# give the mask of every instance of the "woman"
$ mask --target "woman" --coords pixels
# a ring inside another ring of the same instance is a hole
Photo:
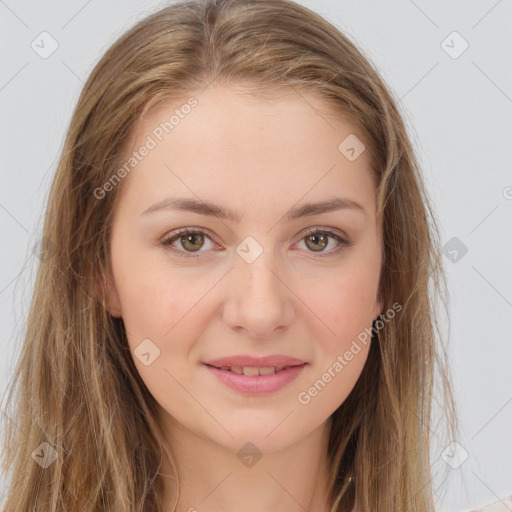
[[[4,445],[4,470],[12,478],[5,510],[86,511],[270,510],[279,511],[421,512],[434,509],[430,455],[430,423],[434,384],[438,381],[443,397],[449,434],[442,448],[457,437],[457,420],[443,346],[437,344],[436,300],[443,297],[443,274],[437,228],[408,135],[394,99],[378,74],[350,40],[314,12],[286,0],[178,2],[146,18],[121,37],[100,60],[85,85],[73,115],[49,199],[44,229],[46,257],[40,263],[22,354],[9,395],[11,407]]]

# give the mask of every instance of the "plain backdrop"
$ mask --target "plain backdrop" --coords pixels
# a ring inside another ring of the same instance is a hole
[[[447,493],[437,499],[440,512],[464,511],[512,494],[512,344],[510,324],[512,317],[512,68],[512,5],[509,0],[484,1],[368,0],[303,0],[298,2],[318,12],[350,37],[377,68],[398,99],[422,166],[422,170],[441,226],[451,299],[448,344],[463,436],[456,447],[457,466],[448,470]],[[1,143],[0,210],[0,320],[1,324],[0,393],[6,390],[20,346],[19,331],[23,327],[38,259],[32,252],[40,237],[41,216],[69,121],[83,83],[105,50],[123,32],[140,19],[169,3],[137,0],[48,0],[44,2],[0,0],[0,31],[2,62],[0,73]],[[47,51],[58,45],[50,56],[42,55],[42,37]]]

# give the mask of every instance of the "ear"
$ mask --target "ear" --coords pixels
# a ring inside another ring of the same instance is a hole
[[[106,308],[110,315],[118,318],[122,317],[122,309],[117,290],[111,276],[107,276],[103,275],[98,276],[95,282],[95,287],[97,295],[102,302],[104,302]]]

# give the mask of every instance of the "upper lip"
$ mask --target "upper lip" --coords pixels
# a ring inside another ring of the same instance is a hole
[[[206,364],[220,368],[223,367],[255,367],[259,368],[272,367],[280,367],[295,366],[305,364],[305,361],[296,358],[283,355],[274,355],[263,357],[256,357],[245,355],[236,355],[207,361]]]

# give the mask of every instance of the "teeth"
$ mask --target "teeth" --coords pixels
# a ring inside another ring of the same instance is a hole
[[[259,375],[259,369],[256,367],[243,367],[243,371],[244,375]]]
[[[259,373],[260,375],[271,374],[275,373],[277,370],[277,368],[273,367],[265,367],[263,368],[259,368]]]
[[[282,370],[285,366],[273,367],[264,367],[260,368],[254,367],[229,367],[225,366],[220,368],[223,370],[228,370],[241,375],[243,374],[248,376],[265,375],[272,374]]]

